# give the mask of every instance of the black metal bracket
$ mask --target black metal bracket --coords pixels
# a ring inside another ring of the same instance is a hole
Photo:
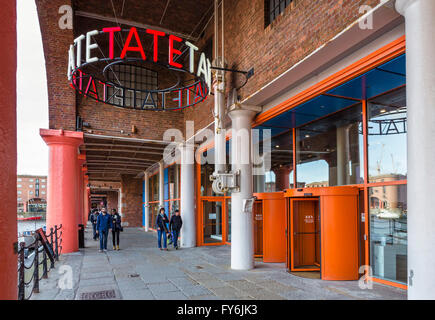
[[[248,81],[249,77],[250,79],[254,74],[254,68],[249,69],[248,71],[244,71],[233,69],[217,67],[211,67],[211,69],[223,71],[233,72],[238,73],[245,75],[245,80],[243,84],[239,87],[235,89],[238,90],[245,86]]]

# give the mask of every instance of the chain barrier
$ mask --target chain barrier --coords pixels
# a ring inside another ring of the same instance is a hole
[[[39,293],[39,281],[44,278],[48,278],[48,274],[55,265],[55,261],[59,261],[59,255],[61,254],[62,246],[62,230],[61,232],[62,225],[59,226],[55,225],[54,228],[50,228],[50,233],[47,235],[44,231],[45,239],[47,239],[46,244],[53,254],[53,259],[49,259],[51,264],[48,264],[48,256],[41,237],[40,233],[35,233],[35,239],[32,243],[27,245],[24,241],[20,243],[18,253],[18,300],[29,300],[34,293]],[[26,252],[34,251],[31,253],[26,256]],[[33,258],[29,257],[33,254]],[[31,261],[26,261],[31,259]]]

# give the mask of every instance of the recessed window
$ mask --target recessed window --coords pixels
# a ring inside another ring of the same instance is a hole
[[[31,182],[35,181],[33,179],[29,179],[30,183]]]
[[[17,194],[22,194],[22,191],[17,191]]]
[[[21,188],[22,186],[23,185],[19,184],[18,183],[17,188]]]
[[[17,181],[20,182],[23,180],[21,178],[17,178]]]
[[[33,188],[33,185],[29,185],[29,188]]]
[[[29,191],[29,194],[33,194],[33,191]]]
[[[45,191],[41,191],[41,194],[44,195],[47,193]]]
[[[41,182],[46,182],[46,180],[44,179],[42,179]]]
[[[285,9],[289,4],[295,0],[266,0],[265,5],[265,16],[266,22],[265,24],[266,26],[273,22]]]
[[[41,185],[41,188],[45,188],[46,186],[45,185]]]
[[[123,64],[116,64],[112,66],[107,74],[109,80],[116,85],[118,84],[123,87],[132,89],[124,92],[120,89],[112,86],[107,86],[108,101],[111,103],[118,102],[114,100],[122,100],[121,105],[122,103],[125,107],[142,108],[145,99],[151,106],[153,98],[156,105],[158,102],[158,98],[157,93],[153,94],[153,97],[147,97],[147,92],[137,91],[135,90],[156,90],[158,87],[158,79],[157,72],[143,67]]]

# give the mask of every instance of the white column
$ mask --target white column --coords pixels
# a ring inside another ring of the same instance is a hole
[[[224,128],[225,112],[225,102],[224,83],[221,75],[218,75],[214,88],[215,108],[214,106],[215,120],[215,173],[221,173],[226,172],[226,137]]]
[[[164,164],[162,160],[160,163],[159,161],[159,204],[160,208],[164,207]],[[168,214],[167,212],[166,214]]]
[[[240,188],[239,192],[232,191],[231,196],[231,268],[237,270],[248,270],[254,268],[254,242],[253,219],[252,212],[243,212],[243,203],[245,199],[251,199],[253,196],[253,183],[251,153],[252,150],[251,127],[252,120],[257,111],[246,109],[235,109],[228,112],[232,122],[232,155],[231,159],[233,172],[240,170],[240,175],[239,184]]]
[[[144,198],[145,206],[145,225],[144,227],[146,232],[150,231],[149,230],[149,176],[148,172],[144,172],[144,186],[145,186],[144,190],[145,194]]]
[[[181,179],[180,196],[180,213],[183,222],[180,235],[181,237],[181,247],[187,248],[196,246],[196,221],[195,217],[194,194],[194,147],[191,145],[184,145],[179,147],[181,160],[180,171]]]
[[[122,197],[122,190],[120,187],[118,190],[118,211],[121,215],[123,214]]]
[[[435,133],[434,129],[435,119],[435,26],[435,0],[396,0],[396,10],[405,16],[406,33],[407,93],[407,115],[408,129],[407,138],[408,188],[407,192],[408,222],[408,299],[435,299],[435,273],[433,269],[435,262],[435,225],[434,202],[431,194],[435,188]]]

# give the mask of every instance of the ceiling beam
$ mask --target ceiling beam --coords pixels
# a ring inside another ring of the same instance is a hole
[[[163,156],[163,152],[160,152],[144,151],[120,149],[116,149],[104,148],[100,149],[94,148],[85,148],[81,150],[83,150],[87,152],[120,152],[133,153],[150,154]]]
[[[109,146],[117,147],[136,148],[140,149],[144,149],[159,150],[164,151],[165,147],[157,147],[133,145],[117,144],[112,144],[106,143],[108,144],[102,143],[86,143],[82,146],[86,147],[87,146],[94,146],[111,147]]]
[[[137,160],[142,160],[145,162],[150,162],[154,163],[158,162],[158,161],[160,157],[158,157],[158,160],[154,159],[131,157],[126,157],[107,155],[101,155],[89,154],[85,156],[87,157],[87,159],[91,157],[94,158],[105,158],[106,160],[113,159],[132,160],[139,161]]]
[[[94,139],[111,140],[126,141],[144,143],[151,143],[169,145],[167,144],[171,143],[170,141],[156,140],[148,139],[130,138],[126,137],[114,136],[102,135],[98,134],[84,133],[84,137]]]

